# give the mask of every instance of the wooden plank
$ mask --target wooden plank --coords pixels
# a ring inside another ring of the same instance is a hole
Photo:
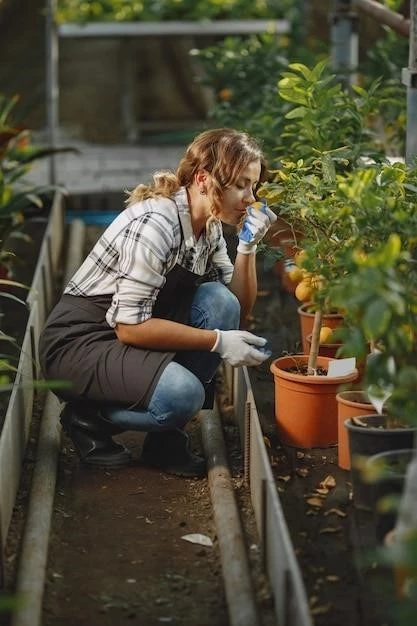
[[[52,303],[53,286],[58,266],[63,235],[62,199],[54,202],[40,251],[30,291],[27,300],[30,307],[30,313],[21,347],[18,369],[9,401],[3,426],[0,433],[0,589],[4,584],[4,549],[21,476],[22,466],[32,420],[35,393],[33,383],[38,374],[37,343],[47,313]],[[52,228],[55,235],[55,240],[52,246]]]

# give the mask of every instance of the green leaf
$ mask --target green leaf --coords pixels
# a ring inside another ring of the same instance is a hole
[[[383,334],[389,328],[391,321],[391,312],[382,299],[378,298],[371,302],[365,311],[363,319],[363,326],[367,335],[372,338],[376,338]]]
[[[295,108],[288,112],[285,116],[286,119],[290,119],[303,118],[307,115],[308,111],[307,107],[301,106]]]

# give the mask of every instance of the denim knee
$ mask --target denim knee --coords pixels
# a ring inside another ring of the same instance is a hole
[[[170,377],[170,381],[161,378],[157,386],[149,404],[148,409],[160,427],[167,428],[176,428],[184,426],[203,406],[205,399],[205,390],[203,385],[197,377],[191,372],[177,364],[171,363],[168,368],[181,368],[182,374],[174,377]]]
[[[223,283],[217,282],[210,282],[201,284],[195,295],[191,310],[191,324],[196,327],[213,329],[218,328],[222,330],[229,330],[239,328],[240,318],[240,304],[237,298]]]

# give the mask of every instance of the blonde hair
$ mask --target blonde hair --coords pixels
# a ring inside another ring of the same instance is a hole
[[[170,197],[183,186],[187,188],[191,185],[198,170],[205,170],[212,176],[207,187],[207,193],[212,205],[212,213],[214,217],[220,212],[222,200],[223,191],[236,182],[242,170],[254,161],[261,161],[261,173],[260,182],[266,181],[268,173],[265,158],[258,142],[246,133],[227,128],[220,128],[205,131],[196,136],[194,140],[189,145],[179,163],[176,173],[169,171],[159,171],[154,174],[152,182],[148,185],[140,184],[130,193],[127,201],[128,205],[148,198],[161,196]]]

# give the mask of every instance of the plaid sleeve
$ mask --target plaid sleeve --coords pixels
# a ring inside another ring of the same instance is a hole
[[[176,230],[167,216],[152,213],[130,222],[121,235],[119,243],[119,258],[115,288],[111,306],[107,314],[106,318],[110,326],[114,327],[117,323],[134,324],[140,323],[150,318],[155,301],[160,290],[165,283],[165,275],[172,265],[178,253],[178,247],[179,243],[175,234]]]

